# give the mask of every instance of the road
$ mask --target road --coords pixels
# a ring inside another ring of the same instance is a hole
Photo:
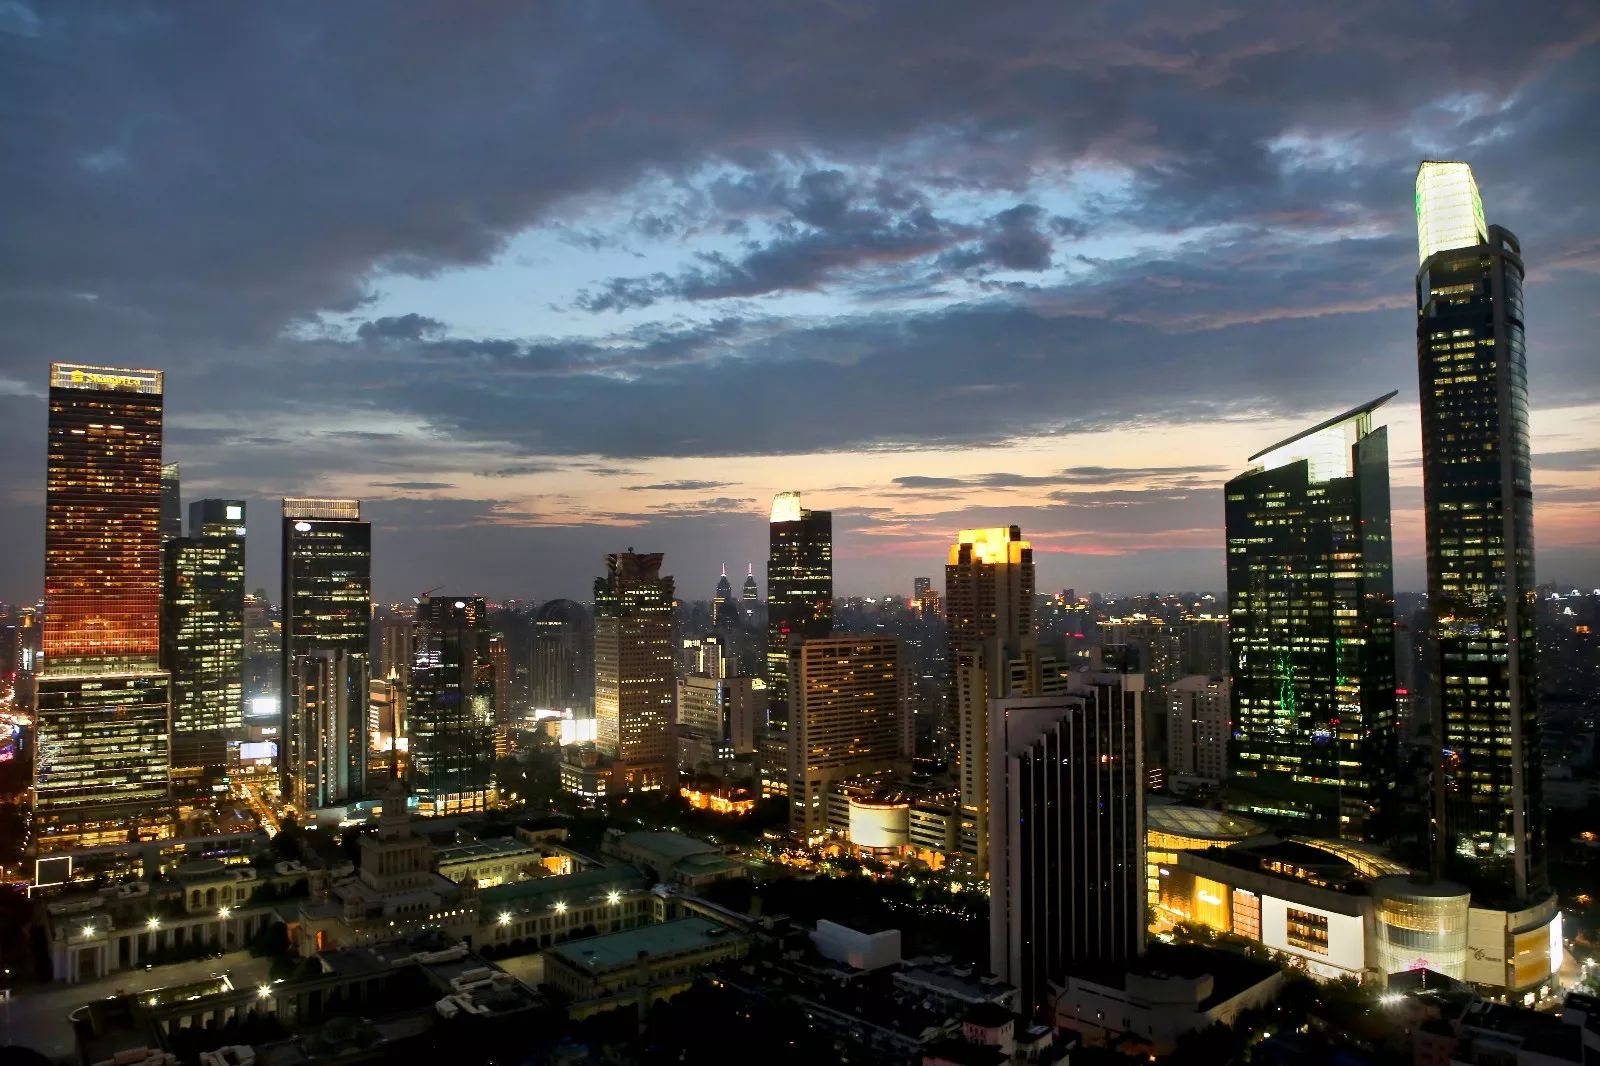
[[[68,1017],[72,1010],[95,999],[183,984],[225,972],[235,987],[247,987],[267,981],[271,959],[251,957],[245,950],[211,960],[193,960],[156,967],[148,972],[138,969],[72,985],[55,984],[19,989],[9,1001],[0,1003],[0,1045],[10,1043],[32,1048],[55,1061],[75,1062],[74,1040]]]

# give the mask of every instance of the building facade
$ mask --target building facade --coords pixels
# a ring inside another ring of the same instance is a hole
[[[1202,790],[1216,791],[1227,779],[1228,753],[1232,711],[1231,683],[1226,677],[1187,675],[1168,685],[1166,702],[1167,720],[1169,788],[1181,794]]]
[[[775,495],[770,515],[767,579],[768,637],[767,644],[768,730],[780,733],[787,728],[790,707],[788,669],[790,639],[807,640],[828,637],[832,629],[832,512],[804,509],[799,493],[786,492]]]
[[[174,790],[180,794],[206,795],[219,785],[228,765],[228,745],[239,741],[243,725],[245,554],[246,519],[244,501],[208,499],[190,505],[190,536],[165,540],[163,549],[162,666],[170,672],[172,691],[171,761]]]
[[[977,653],[986,641],[997,639],[1007,644],[1035,634],[1034,606],[1035,576],[1031,544],[1022,538],[1019,526],[962,530],[947,554],[944,604],[950,675],[943,724],[936,737],[936,755],[960,761],[965,726],[980,727],[984,709],[981,700],[963,708],[961,674],[957,664],[965,651],[969,656]]]
[[[1391,393],[1338,415],[1251,457],[1252,468],[1225,486],[1234,738],[1230,753],[1233,781],[1229,805],[1246,813],[1301,821],[1309,830],[1364,840],[1393,788],[1397,755],[1392,564],[1386,429],[1372,426],[1373,411],[1395,395]]]
[[[911,749],[907,683],[901,643],[897,637],[826,637],[791,644],[787,675],[793,680],[789,693],[789,769],[790,831],[803,839],[827,829],[827,797],[834,782],[850,776],[909,765]]]
[[[435,815],[484,810],[494,801],[493,773],[496,678],[485,604],[482,598],[423,595],[417,605],[414,655],[406,719],[412,788],[422,813]]]
[[[46,495],[45,619],[36,670],[37,744],[34,787],[36,840],[41,851],[109,841],[126,834],[129,814],[169,797],[169,678],[159,665],[161,558],[160,538],[163,383],[161,372],[57,363],[51,366]]]
[[[1416,189],[1420,262],[1416,277],[1417,339],[1431,639],[1429,672],[1439,771],[1435,776],[1436,864],[1441,872],[1470,886],[1476,899],[1518,905],[1548,895],[1534,613],[1535,592],[1531,473],[1523,312],[1524,268],[1517,239],[1507,230],[1485,224],[1481,196],[1467,163],[1429,161],[1419,167]]]
[[[367,694],[369,689],[368,658],[341,648],[319,648],[293,657],[287,693],[295,728],[289,747],[289,785],[285,794],[298,810],[308,812],[353,800],[365,794],[368,763]]]
[[[607,575],[595,581],[595,695],[597,747],[618,764],[627,790],[652,790],[667,787],[675,765],[671,728],[674,713],[675,679],[673,648],[674,579],[660,573],[663,555],[628,552],[607,555]]]
[[[315,758],[316,735],[307,732],[308,712],[295,701],[297,661],[306,655],[342,652],[351,660],[346,676],[358,676],[363,687],[348,703],[349,720],[336,731],[349,737],[348,751],[360,753],[360,769],[351,763],[344,797],[357,799],[366,793],[365,754],[367,749],[368,695],[365,687],[371,671],[364,665],[370,656],[372,617],[371,574],[371,525],[360,518],[360,501],[352,499],[284,498],[282,527],[282,725],[279,736],[285,796],[295,792],[294,781]]]
[[[1146,920],[1144,802],[1141,732],[1143,679],[1137,674],[1074,674],[1070,695],[995,700],[990,712],[990,967],[999,978],[1020,988],[1023,1012],[1042,1011],[1076,966],[1111,967],[1143,954]]]

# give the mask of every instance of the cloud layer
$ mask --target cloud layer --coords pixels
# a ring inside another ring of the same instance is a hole
[[[1020,522],[1047,554],[1045,582],[1114,588],[1221,581],[1220,481],[1276,432],[1396,387],[1396,485],[1414,483],[1411,178],[1420,157],[1469,158],[1492,218],[1518,232],[1531,269],[1528,304],[1542,576],[1600,584],[1600,560],[1582,521],[1600,502],[1600,378],[1593,373],[1594,290],[1600,271],[1594,116],[1600,99],[1600,11],[1555,0],[1516,14],[1500,6],[1353,4],[1332,9],[1100,4],[608,5],[297,3],[185,11],[152,4],[19,3],[0,6],[0,91],[10,103],[0,131],[0,300],[9,330],[0,360],[0,492],[8,505],[0,595],[29,598],[39,591],[46,363],[53,359],[161,366],[168,371],[168,456],[184,464],[187,495],[246,495],[266,515],[276,494],[314,490],[359,493],[380,522],[379,594],[400,595],[424,572],[493,595],[577,595],[617,539],[666,552],[686,591],[720,562],[760,558],[765,498],[794,487],[839,513],[841,588],[873,592],[938,569],[942,543],[959,527]],[[252,578],[273,581],[270,523],[254,522]],[[1421,516],[1401,516],[1398,552],[1414,561]]]

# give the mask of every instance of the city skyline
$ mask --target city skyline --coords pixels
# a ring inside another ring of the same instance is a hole
[[[14,150],[27,157],[0,238],[13,335],[0,359],[0,495],[10,508],[0,597],[28,602],[41,591],[45,367],[51,359],[161,368],[168,376],[167,462],[181,463],[185,498],[238,498],[267,515],[281,496],[360,497],[374,523],[375,594],[392,601],[437,585],[498,597],[582,599],[597,556],[632,544],[669,554],[686,597],[709,595],[719,565],[761,560],[766,502],[790,490],[835,513],[837,589],[843,594],[897,591],[933,568],[956,529],[1021,524],[1036,547],[1041,589],[1223,588],[1221,487],[1241,454],[1332,413],[1352,378],[1364,393],[1401,390],[1390,408],[1397,590],[1425,587],[1413,334],[1411,178],[1419,158],[1465,158],[1527,249],[1532,443],[1541,578],[1600,586],[1600,555],[1582,525],[1600,500],[1600,405],[1586,328],[1600,220],[1587,185],[1597,147],[1580,134],[1599,76],[1587,60],[1600,20],[1579,6],[1495,29],[1495,63],[1480,63],[1484,24],[1383,7],[1251,17],[1044,20],[1029,11],[754,12],[688,23],[641,5],[624,36],[562,11],[485,10],[476,19],[374,18],[349,10],[220,12],[200,20],[123,19],[16,4],[0,13],[1,78],[19,107]],[[273,533],[253,537],[248,587],[275,587]],[[403,92],[360,72],[400,65],[412,72]],[[502,583],[528,557],[550,560],[548,571]]]

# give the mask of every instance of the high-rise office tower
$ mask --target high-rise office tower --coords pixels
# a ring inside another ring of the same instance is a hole
[[[417,605],[415,646],[407,718],[412,789],[422,813],[438,815],[487,809],[493,800],[493,758],[495,681],[485,603],[481,597],[423,596]]]
[[[927,577],[919,577],[914,577],[913,588],[912,602],[920,602],[923,598],[931,589],[931,579]]]
[[[535,708],[588,710],[593,704],[593,631],[589,611],[575,601],[560,599],[544,602],[536,612],[533,628],[531,699]]]
[[[675,691],[673,632],[674,579],[660,574],[663,554],[637,554],[631,551],[607,555],[607,575],[595,581],[595,701],[597,746],[618,764],[612,775],[628,791],[657,789],[668,786],[675,762],[671,733]]]
[[[1106,968],[1143,954],[1146,920],[1144,797],[1140,731],[1143,678],[1136,674],[1073,674],[1069,695],[995,700],[990,710],[990,970],[1019,989],[1024,1014],[1048,1010],[1052,984],[1060,986],[1076,967]]]
[[[759,600],[759,591],[758,584],[753,575],[753,564],[747,564],[747,576],[743,584],[741,595],[741,600],[747,609],[755,605]]]
[[[374,680],[383,682],[387,724],[384,729],[394,738],[405,736],[407,709],[415,650],[416,619],[414,615],[384,618],[379,624],[379,644],[378,667]]]
[[[1534,619],[1535,581],[1523,302],[1524,267],[1517,238],[1503,227],[1486,225],[1478,186],[1465,162],[1422,162],[1415,182],[1420,264],[1416,275],[1417,325],[1429,603],[1432,614],[1431,679],[1434,736],[1442,751],[1435,786],[1439,872],[1470,886],[1477,901],[1511,904],[1541,900],[1548,895]]]
[[[318,733],[312,730],[314,708],[298,703],[297,658],[342,650],[352,661],[344,666],[344,677],[357,678],[363,689],[344,702],[339,730],[347,737],[343,748],[351,757],[341,769],[345,779],[339,790],[343,798],[357,798],[365,794],[368,708],[367,679],[371,640],[371,525],[360,518],[360,501],[352,499],[284,498],[283,503],[282,556],[282,664],[283,722],[280,734],[280,758],[283,763],[285,795],[294,794],[293,782],[317,756]]]
[[[912,755],[907,682],[901,642],[893,636],[838,636],[791,643],[787,674],[793,681],[789,694],[789,795],[791,832],[803,839],[827,825],[827,793],[834,782],[857,774],[896,769],[897,764],[908,766]]]
[[[40,850],[126,838],[128,818],[169,795],[169,678],[159,665],[161,454],[163,403],[161,372],[57,363],[51,366],[46,495],[45,617],[36,692],[35,837]]]
[[[767,727],[777,733],[786,728],[789,709],[787,666],[789,659],[788,644],[791,639],[809,640],[829,636],[832,626],[832,512],[804,509],[798,492],[785,492],[775,495],[770,514],[770,539],[767,580],[768,628],[767,654],[769,711]]]
[[[965,642],[954,652],[953,669],[959,724],[957,768],[961,809],[960,838],[962,859],[974,875],[987,875],[989,782],[988,721],[992,700],[1015,697],[1043,697],[1066,693],[1070,681],[1062,662],[1041,648],[1036,636],[1025,634],[1005,639],[995,636],[979,643]]]
[[[737,625],[739,616],[739,608],[724,564],[721,569],[721,574],[717,583],[712,604],[712,617],[713,625],[720,628]]]
[[[1166,699],[1169,781],[1173,791],[1184,794],[1203,789],[1216,790],[1227,777],[1227,755],[1232,711],[1230,682],[1225,676],[1187,675],[1168,685]]]
[[[161,539],[164,541],[183,536],[181,494],[180,463],[164,463],[161,468]]]
[[[228,743],[241,739],[243,706],[245,561],[245,503],[238,500],[206,499],[190,505],[190,536],[167,539],[163,545],[163,596],[161,662],[171,675],[172,707],[171,764],[175,792],[181,795],[208,794],[220,783],[228,764]]]
[[[364,787],[367,765],[366,700],[370,685],[368,656],[352,654],[345,647],[316,648],[292,658],[287,697],[293,708],[297,731],[289,750],[293,753],[286,798],[302,811],[310,811],[358,799]],[[359,719],[364,728],[354,728]]]
[[[961,714],[956,667],[960,651],[980,648],[984,642],[997,638],[1007,644],[1035,633],[1034,612],[1035,573],[1031,546],[1022,536],[1019,526],[962,530],[948,552],[944,602],[950,678],[944,725],[940,735],[939,754],[956,759],[960,758]]]
[[[1394,786],[1396,757],[1393,604],[1387,430],[1373,427],[1373,414],[1394,392],[1337,415],[1250,457],[1251,469],[1226,483],[1227,575],[1234,714],[1229,805],[1244,812],[1305,820],[1311,830],[1359,841]]]

